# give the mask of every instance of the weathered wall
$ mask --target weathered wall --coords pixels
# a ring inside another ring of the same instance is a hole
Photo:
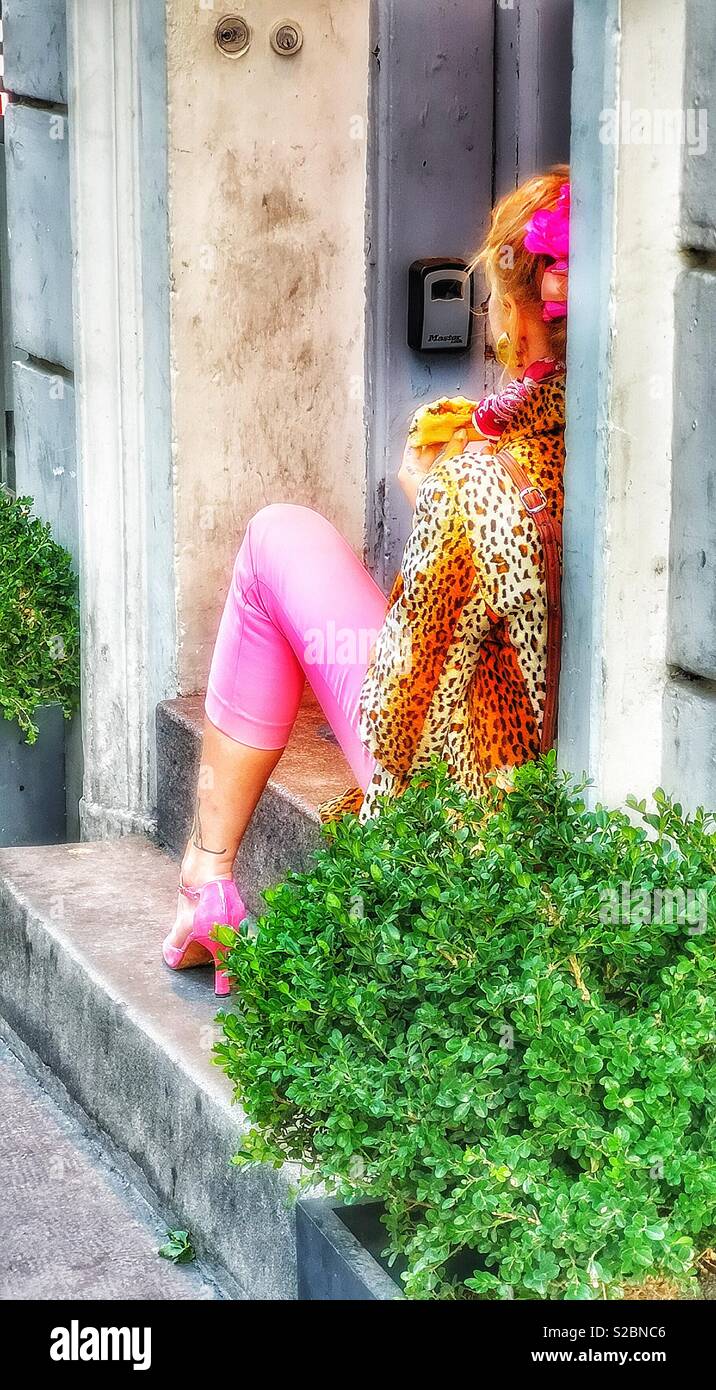
[[[3,0],[3,45],[5,84],[8,90],[17,92],[42,102],[65,103],[67,99],[66,64],[66,31],[65,0]]]
[[[75,392],[72,376],[55,368],[53,372],[29,360],[13,362],[13,404],[15,420],[15,455],[18,493],[29,493],[34,499],[34,510],[42,518],[51,522],[53,537],[71,553],[76,574],[79,570],[77,493],[75,461]]]
[[[693,118],[691,148],[685,145],[682,161],[681,202],[678,237],[684,268],[677,284],[674,304],[676,343],[673,445],[673,477],[667,658],[670,670],[664,702],[664,784],[689,803],[716,807],[716,403],[714,395],[714,363],[716,348],[716,119],[712,97],[716,58],[716,10],[712,0],[686,0],[686,18],[683,107]]]
[[[77,555],[76,504],[70,494],[74,492],[74,418],[60,380],[70,375],[73,364],[72,327],[72,262],[66,98],[65,0],[5,0],[3,7],[4,35],[4,84],[13,95],[6,113],[7,207],[11,278],[10,312],[15,376],[18,441],[17,490],[43,495],[42,515],[54,525],[62,515],[61,540]],[[39,360],[28,372],[23,365],[27,354]],[[52,478],[61,479],[53,497]],[[28,96],[35,105],[21,104]]]
[[[12,99],[5,116],[9,231],[12,296],[12,322],[15,345],[35,356],[71,370],[73,364],[72,337],[71,233],[70,229],[67,119],[64,109],[48,104],[30,107]]]
[[[172,291],[171,306],[179,686],[183,694],[203,687],[233,558],[247,520],[257,508],[274,499],[298,501],[322,509],[360,551],[364,532],[365,435],[363,418],[364,230],[369,0],[295,0],[289,15],[304,27],[302,53],[290,59],[275,55],[268,44],[272,23],[287,17],[282,6],[247,0],[235,9],[253,25],[253,43],[247,55],[231,61],[216,49],[213,36],[217,20],[230,9],[222,1],[168,0],[169,168]]]

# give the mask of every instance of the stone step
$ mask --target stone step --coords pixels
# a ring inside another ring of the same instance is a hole
[[[152,1192],[192,1234],[198,1253],[223,1268],[251,1298],[292,1299],[296,1294],[294,1217],[289,1190],[297,1175],[288,1167],[277,1172],[268,1166],[248,1170],[229,1166],[247,1126],[241,1110],[231,1104],[230,1084],[211,1059],[217,1006],[209,967],[173,974],[161,962],[160,947],[176,902],[176,863],[143,838],[129,837],[115,841],[0,850],[0,1015],[111,1143],[137,1167]]]
[[[288,868],[302,868],[319,836],[319,804],[344,792],[355,780],[314,696],[308,689],[289,744],[255,813],[237,859],[237,881],[252,912],[258,910],[261,889],[279,880]],[[175,855],[183,853],[192,820],[200,762],[203,698],[198,696],[165,701],[157,707],[157,821],[159,842]]]

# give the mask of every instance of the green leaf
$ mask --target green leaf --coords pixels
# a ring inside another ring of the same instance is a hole
[[[168,1231],[167,1236],[167,1242],[157,1251],[160,1257],[171,1261],[176,1264],[180,1264],[192,1262],[196,1258],[194,1249],[187,1231]]]
[[[230,948],[236,945],[237,938],[237,934],[235,930],[226,925],[215,924],[211,936],[218,942],[225,947]]]

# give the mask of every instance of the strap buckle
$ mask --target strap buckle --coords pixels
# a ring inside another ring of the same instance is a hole
[[[546,496],[541,488],[534,486],[530,486],[523,489],[519,492],[520,499],[526,511],[532,515],[546,509],[548,504]],[[530,505],[526,499],[530,494],[538,499],[536,505]]]
[[[183,881],[183,877],[180,873],[179,886],[179,891],[188,901],[198,902],[201,895],[201,889],[196,888],[185,885]]]

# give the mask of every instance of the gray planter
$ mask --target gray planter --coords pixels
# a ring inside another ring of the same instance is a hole
[[[40,845],[63,842],[66,837],[65,750],[65,723],[60,705],[46,705],[35,712],[34,721],[40,730],[36,744],[28,745],[16,723],[0,718],[0,846]]]
[[[298,1299],[306,1301],[331,1301],[402,1300],[402,1287],[380,1261],[379,1255],[386,1242],[386,1233],[380,1222],[380,1207],[372,1203],[338,1206],[325,1199],[310,1199],[297,1202],[296,1225],[298,1279]]]
[[[390,1268],[382,1255],[387,1243],[386,1230],[381,1220],[382,1204],[365,1200],[351,1205],[341,1205],[326,1199],[309,1199],[298,1202],[296,1212],[298,1295],[301,1300],[341,1301],[372,1300],[391,1301],[404,1299],[401,1273],[407,1266],[402,1256]],[[470,1277],[476,1269],[486,1269],[485,1257],[474,1251],[464,1249],[453,1254],[446,1267],[446,1274],[460,1280]]]

